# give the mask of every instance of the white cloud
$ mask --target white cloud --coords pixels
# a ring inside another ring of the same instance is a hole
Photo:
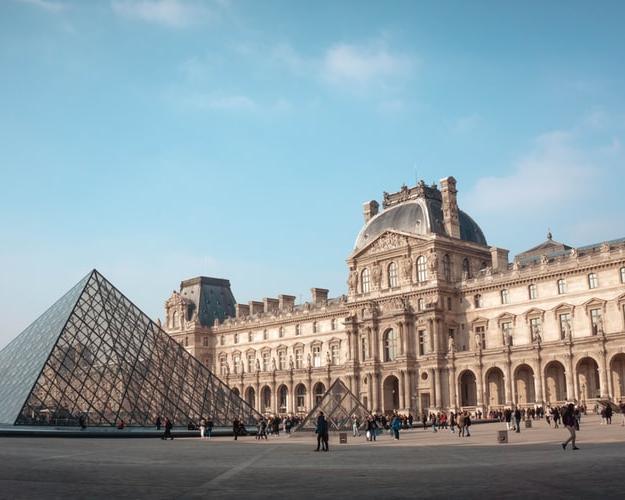
[[[66,5],[62,3],[49,0],[15,0],[21,3],[31,5],[46,11],[55,13],[60,12],[66,9]]]
[[[571,134],[562,130],[539,136],[534,151],[518,162],[510,175],[485,177],[479,180],[474,187],[467,195],[467,205],[477,213],[496,213],[504,216],[508,213],[538,213],[548,208],[553,210],[557,206],[584,196],[600,178],[600,168],[588,160],[583,153],[572,146]]]
[[[204,22],[211,18],[211,14],[204,4],[179,0],[112,0],[111,5],[112,9],[115,14],[126,19],[142,21],[172,28],[183,28],[195,24]]]
[[[325,52],[321,65],[321,75],[324,80],[332,84],[343,86],[350,86],[355,85],[361,87],[373,84],[383,84],[407,77],[414,68],[415,63],[412,58],[402,55],[393,53],[384,46],[369,46],[349,44],[338,44],[331,47]]]

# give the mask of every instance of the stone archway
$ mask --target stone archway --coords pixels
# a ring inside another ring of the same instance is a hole
[[[459,383],[460,407],[473,407],[477,406],[477,387],[475,374],[470,370],[464,370],[459,377]]]
[[[610,362],[610,375],[612,379],[613,396],[615,401],[625,400],[625,353],[619,353],[612,358]]]
[[[599,370],[597,363],[593,358],[586,357],[579,360],[576,371],[578,380],[579,398],[578,398],[582,403],[586,403],[588,400],[600,398],[600,393]]]
[[[392,374],[384,379],[383,386],[383,409],[385,413],[391,413],[394,411],[399,409],[399,381],[397,377]]]
[[[514,377],[516,400],[516,404],[521,406],[525,405],[534,404],[536,401],[535,395],[534,372],[532,368],[526,364],[522,364],[516,368]]]
[[[326,392],[326,390],[325,385],[321,382],[317,382],[319,383],[316,383],[313,389],[314,400],[314,404],[315,406],[319,404]]]
[[[486,374],[486,398],[488,407],[490,408],[503,406],[505,403],[504,375],[500,368],[492,367]]]
[[[256,393],[254,388],[250,386],[246,389],[245,394],[245,400],[252,408],[256,409]]]
[[[287,386],[283,384],[278,387],[277,394],[277,409],[278,413],[285,414],[288,410],[288,398],[289,400],[288,390]]]
[[[265,413],[271,413],[272,411],[271,403],[272,399],[271,394],[271,388],[265,385],[261,391],[261,411]]]
[[[565,402],[567,398],[565,368],[559,361],[551,361],[546,365],[544,370],[545,386],[545,402],[552,404]]]

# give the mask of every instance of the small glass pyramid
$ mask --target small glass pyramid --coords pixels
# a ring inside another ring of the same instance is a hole
[[[236,416],[246,424],[254,424],[260,415],[161,329],[99,273],[95,270],[89,274],[0,352],[0,425],[77,425],[82,417],[89,426],[114,426],[122,419],[126,426],[153,426],[157,417],[168,418],[177,426],[197,425],[202,417],[211,418],[216,426],[230,425]]]
[[[320,411],[323,411],[328,423],[329,430],[334,431],[343,431],[352,429],[352,418],[355,416],[360,428],[365,428],[367,418],[372,415],[359,400],[347,387],[340,378],[335,380],[316,406],[307,415],[296,429],[296,431],[303,430],[315,430],[317,417]]]

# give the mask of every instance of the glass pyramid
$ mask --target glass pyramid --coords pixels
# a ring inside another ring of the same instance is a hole
[[[366,420],[371,414],[355,395],[346,386],[341,379],[337,379],[330,387],[319,402],[303,420],[296,430],[315,430],[317,417],[320,411],[323,411],[328,423],[329,430],[338,431],[352,430],[352,417],[355,416],[361,429],[366,426]]]
[[[202,417],[211,418],[216,426],[230,425],[236,416],[246,424],[254,424],[260,415],[161,329],[100,274],[95,270],[89,274],[0,352],[0,424],[19,425],[77,425],[82,416],[89,426],[114,426],[122,419],[126,426],[153,426],[157,417],[167,417],[177,426],[197,424]]]

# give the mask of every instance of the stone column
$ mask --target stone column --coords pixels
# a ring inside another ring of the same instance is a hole
[[[374,400],[373,389],[374,383],[373,378],[374,380],[373,374],[369,374],[368,379],[368,386],[367,390],[368,396],[368,410],[373,413],[374,411]]]
[[[371,347],[373,347],[373,359],[380,361],[380,346],[379,329],[377,325],[371,329]]]
[[[536,366],[537,368],[535,376],[535,385],[536,403],[540,405],[544,404],[544,400],[543,393],[544,395],[543,386],[542,365],[540,351],[537,354]]]
[[[405,382],[404,387],[404,397],[406,405],[405,408],[411,411],[413,410],[412,397],[412,374],[410,370],[409,370],[404,373],[405,377],[404,378]]]
[[[272,410],[274,414],[278,414],[278,397],[276,389],[277,389],[277,384],[274,377],[271,383],[272,401]]]
[[[512,376],[511,361],[508,353],[506,361],[506,374],[505,395],[506,405],[511,406],[515,401],[513,390],[513,378]]]
[[[255,384],[255,397],[256,407],[255,405],[256,410],[260,413],[262,413],[261,402],[260,384],[258,380]]]
[[[566,371],[567,399],[570,400],[577,399],[577,391],[575,381],[576,377],[575,376],[573,365],[573,356],[571,352],[566,355],[568,359]]]
[[[448,384],[449,382],[450,405],[455,411],[459,406],[457,396],[456,370],[453,364],[449,369],[449,377]]]
[[[291,374],[291,376],[287,386],[288,396],[287,412],[293,414],[294,412],[294,399],[295,401],[294,387],[293,378]]]
[[[406,406],[405,401],[406,403],[405,396],[405,388],[406,382],[405,377],[405,373],[403,370],[399,372],[399,405],[400,409],[405,410]]]
[[[309,399],[308,408],[308,412],[309,412],[315,407],[313,390],[312,377],[311,373],[309,370],[307,379],[308,385],[308,401]]]
[[[608,398],[607,383],[607,375],[605,355],[605,350],[599,354],[599,373],[600,395],[602,399]]]
[[[372,406],[373,412],[379,413],[381,411],[380,404],[380,378],[379,374],[373,373],[371,378],[372,380]]]
[[[484,389],[483,376],[483,366],[481,360],[478,366],[478,374],[476,382],[477,388],[476,386],[477,392],[476,399],[477,407],[483,410],[484,398],[484,392],[483,387]]]

